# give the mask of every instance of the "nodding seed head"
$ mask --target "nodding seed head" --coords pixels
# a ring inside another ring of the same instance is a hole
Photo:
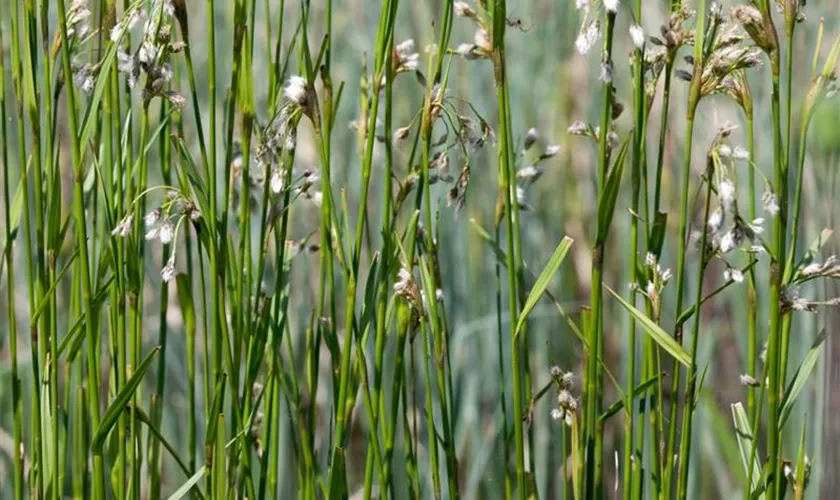
[[[579,54],[584,55],[588,53],[600,36],[600,24],[596,21],[589,24],[581,30],[576,40],[575,45]]]
[[[779,212],[780,208],[777,197],[773,191],[768,187],[763,194],[761,199],[764,211],[771,216],[776,216]]]
[[[526,152],[535,144],[539,137],[537,129],[532,127],[527,132],[524,141],[523,148]]]
[[[169,282],[174,278],[176,273],[175,266],[174,253],[169,259],[167,263],[161,271],[161,276],[164,282]]]

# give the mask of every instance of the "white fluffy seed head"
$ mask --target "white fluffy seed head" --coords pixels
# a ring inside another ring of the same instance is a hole
[[[750,159],[750,155],[748,151],[744,148],[740,146],[735,146],[737,147],[733,148],[732,155],[733,159],[741,161],[745,161]]]
[[[541,168],[531,165],[529,165],[519,170],[516,175],[517,179],[525,181],[531,181],[535,180],[541,176],[543,172]]]
[[[637,49],[642,50],[644,46],[645,42],[645,36],[643,30],[641,26],[637,24],[632,24],[629,28],[629,33],[632,41],[634,45]]]
[[[475,45],[481,48],[486,50],[492,47],[489,35],[487,31],[483,29],[477,29],[474,35],[474,41]]]
[[[567,132],[572,135],[584,135],[588,133],[590,127],[586,123],[581,120],[576,120],[568,127]]]
[[[600,29],[598,23],[594,22],[584,28],[579,34],[575,43],[577,51],[582,55],[588,54],[591,49],[600,36]]]
[[[764,211],[769,215],[774,216],[778,214],[780,209],[776,195],[770,190],[766,190],[762,196],[762,202]]]
[[[729,208],[733,205],[735,198],[735,187],[733,183],[727,179],[720,181],[718,194],[720,198],[721,202],[724,207]]]
[[[729,268],[724,271],[723,276],[726,281],[732,281],[736,283],[742,283],[744,280],[744,276],[742,272],[738,269],[733,268]]]
[[[748,387],[759,387],[760,384],[755,378],[748,374],[741,374],[739,377],[741,385]]]
[[[414,52],[415,52],[415,44],[413,39],[408,39],[399,43],[395,48],[398,54],[402,56],[406,56]]]
[[[473,9],[466,2],[458,1],[454,3],[454,10],[456,15],[462,17],[472,17],[474,13]]]
[[[270,188],[273,193],[278,194],[284,189],[284,181],[283,174],[280,169],[274,169],[271,174],[269,182],[270,182]]]
[[[561,146],[556,144],[549,144],[545,149],[545,150],[541,156],[544,159],[550,158],[556,156],[561,150]]]
[[[176,275],[175,266],[174,256],[169,259],[167,263],[161,271],[161,276],[164,282],[168,282],[172,280]]]
[[[158,236],[162,244],[167,244],[171,243],[174,238],[175,232],[174,226],[170,220],[165,220],[159,229]]]
[[[720,241],[720,251],[723,255],[727,253],[736,247],[735,237],[732,231],[729,231],[725,234],[724,234]]]
[[[307,82],[303,77],[295,75],[295,76],[290,77],[284,89],[284,96],[290,101],[300,106],[305,105],[307,90],[306,91]]]
[[[526,151],[530,149],[534,144],[538,140],[539,136],[538,130],[532,126],[527,132],[524,140],[523,149]]]

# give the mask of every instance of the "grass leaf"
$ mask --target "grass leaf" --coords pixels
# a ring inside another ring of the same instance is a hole
[[[808,380],[822,352],[823,345],[826,338],[826,331],[822,330],[817,336],[796,372],[786,390],[781,402],[779,420],[779,432],[783,428],[788,418],[798,396],[808,382]]]
[[[519,317],[516,327],[516,333],[518,333],[524,325],[529,315],[547,288],[551,280],[565,257],[573,242],[573,240],[566,235],[560,242],[529,293]]]
[[[611,405],[599,416],[599,420],[603,422],[616,414],[625,407],[625,403],[624,399],[619,399]],[[634,394],[640,397],[648,397],[644,392],[645,390],[662,377],[662,375],[658,375],[653,377],[652,377],[638,385],[634,389]]]
[[[691,357],[673,337],[666,332],[646,315],[625,300],[609,287],[605,285],[605,287],[619,302],[629,312],[636,318],[651,338],[663,349],[675,359],[688,368],[691,364]]]
[[[98,452],[102,450],[103,444],[110,431],[116,423],[119,416],[125,409],[141,382],[146,372],[151,367],[153,359],[160,349],[160,347],[155,347],[140,364],[110,406],[103,417],[93,439],[93,449]]]
[[[760,485],[761,472],[759,469],[757,458],[753,460],[751,475],[749,465],[753,447],[753,437],[749,420],[741,402],[731,405],[736,434],[736,438],[738,442],[745,471],[745,477],[751,476],[752,480],[750,491],[755,491]]]
[[[206,466],[201,466],[196,472],[171,495],[168,498],[168,500],[179,500],[187,495],[190,491],[206,474]]]
[[[599,198],[598,215],[598,223],[596,237],[596,242],[601,242],[605,241],[612,221],[617,200],[626,157],[630,140],[633,136],[632,132],[623,143],[614,163],[614,165],[609,175],[603,192]]]

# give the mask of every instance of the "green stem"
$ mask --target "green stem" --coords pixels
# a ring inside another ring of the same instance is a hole
[[[706,0],[699,0],[697,22],[695,30],[694,55],[694,68],[688,100],[687,118],[686,123],[687,128],[682,176],[680,222],[678,261],[676,288],[676,311],[682,311],[683,307],[685,280],[688,220],[689,191],[695,116],[701,97],[702,72],[704,63],[704,45]],[[663,498],[670,498],[675,456],[678,397],[677,397],[680,379],[680,365],[674,359],[671,374],[672,378],[671,391],[670,421],[667,438],[663,484]],[[681,344],[683,339],[683,325],[676,325],[674,335],[676,342]],[[693,407],[686,406],[684,412],[693,412]],[[680,463],[686,462],[686,457],[680,456]],[[706,224],[704,219],[704,233]]]
[[[780,357],[779,352],[781,345],[780,339],[783,314],[781,307],[781,296],[783,285],[786,228],[787,186],[780,132],[780,107],[779,80],[777,72],[773,78],[772,104],[774,127],[774,149],[775,165],[774,188],[779,200],[780,211],[773,219],[773,239],[770,275],[769,308],[769,330],[767,360],[769,368],[768,407],[769,411],[767,435],[768,454],[773,481],[772,488],[776,491],[780,489],[781,457],[778,423],[778,408],[780,401]]]
[[[72,155],[74,170],[73,211],[80,265],[84,311],[86,317],[84,321],[88,348],[88,384],[89,408],[91,424],[94,429],[98,428],[100,419],[99,398],[99,337],[95,318],[96,310],[92,300],[93,296],[88,255],[86,219],[85,215],[83,187],[85,173],[78,132],[75,90],[72,85],[66,85],[69,131],[71,137]],[[67,31],[65,1],[57,0],[57,4],[62,43],[62,63],[65,76],[72,74]],[[93,461],[93,500],[105,500],[105,478],[103,458],[101,452],[94,452]]]
[[[701,253],[698,264],[698,273],[695,291],[695,310],[690,352],[691,364],[688,370],[683,403],[683,422],[679,458],[679,472],[677,488],[677,499],[683,499],[687,497],[687,485],[689,466],[691,455],[692,424],[696,400],[695,396],[697,380],[697,365],[696,361],[701,317],[700,310],[703,299],[703,279],[706,267],[706,257],[705,252],[708,233],[708,226],[705,222],[709,217],[712,193],[712,180],[715,168],[714,161],[710,156],[708,162],[705,181],[707,185],[703,217],[703,226],[700,244]]]
[[[149,413],[155,428],[160,429],[163,415],[166,375],[167,343],[167,317],[169,290],[169,285],[161,280],[159,292],[160,300],[160,309],[158,318],[159,346],[156,387],[152,399],[152,405]],[[150,469],[149,497],[153,500],[160,499],[161,477],[163,473],[163,462],[161,454],[161,442],[150,433],[148,437],[149,444],[148,461]],[[171,185],[170,161],[171,157],[170,141],[165,140],[160,142],[161,156],[161,172],[164,185]],[[162,120],[168,113],[169,106],[166,100],[161,101],[160,115]],[[165,262],[170,253],[170,245],[164,244],[161,253],[161,262]],[[168,123],[162,133],[163,138],[168,136],[170,126]]]
[[[748,335],[747,374],[755,378],[756,374],[756,360],[758,347],[757,332],[757,296],[755,272],[754,267],[749,270],[747,295],[748,305],[747,309]],[[755,172],[756,167],[753,163],[755,159],[754,125],[752,106],[750,103],[749,107],[745,107],[746,121],[747,146],[749,152],[750,164],[748,168],[748,180],[749,214],[750,220],[754,220],[756,215]],[[748,417],[752,418],[755,414],[755,389],[751,387],[747,389]],[[756,259],[750,256],[750,264]]]
[[[666,141],[668,134],[668,123],[670,99],[672,75],[673,63],[673,56],[669,53],[666,61],[666,65],[664,71],[663,97],[660,121],[660,130],[657,154],[656,174],[655,183],[654,206],[653,215],[660,214],[662,178],[664,167],[664,158]]]
[[[519,207],[516,195],[515,170],[513,159],[513,152],[509,98],[508,92],[504,37],[507,13],[505,0],[496,0],[492,11],[493,33],[493,55],[494,75],[499,113],[499,127],[500,135],[499,150],[500,188],[504,193],[504,207],[507,245],[508,295],[510,321],[512,390],[513,394],[513,418],[515,453],[516,487],[519,498],[524,500],[528,494],[528,486],[525,475],[525,437],[523,431],[523,403],[528,396],[529,384],[527,372],[523,378],[522,364],[525,360],[527,370],[527,359],[523,360],[522,348],[525,343],[527,352],[526,333],[517,331],[519,311],[518,297],[520,292],[518,281],[522,267],[521,260],[521,241],[519,237],[518,214]]]
[[[393,45],[393,19],[391,19],[391,28],[386,28],[390,42],[381,47],[385,53],[381,69],[374,72],[375,77],[383,71],[386,77],[385,86],[385,115],[384,132],[385,140],[381,233],[383,237],[380,263],[381,267],[377,277],[377,299],[376,313],[373,396],[374,412],[371,427],[374,433],[380,432],[380,424],[386,405],[384,393],[381,389],[387,326],[388,285],[390,276],[391,250],[390,240],[392,203],[393,144],[392,140],[393,116],[392,110],[393,102],[393,90],[394,66],[393,51],[388,48]],[[389,442],[393,446],[393,431],[388,429],[386,422],[384,426],[385,441],[382,485],[382,496],[387,497],[387,486],[390,482],[390,465]],[[381,18],[388,6],[395,15],[398,1],[384,3]],[[366,471],[365,490],[369,491],[372,481],[371,471]],[[392,405],[398,406],[399,398],[396,394],[392,399]],[[369,451],[368,459],[372,466],[373,457]],[[375,125],[375,117],[368,123]],[[380,31],[382,28],[383,21],[380,19]],[[361,203],[365,203],[367,198],[362,198]],[[370,133],[371,139],[374,134]]]
[[[631,499],[634,464],[634,391],[636,371],[636,322],[631,318],[629,322],[627,346],[628,359],[626,377],[627,391],[625,409],[625,426],[623,484],[623,498],[627,500]],[[642,48],[637,48],[634,53],[633,67],[635,110],[635,121],[632,166],[632,203],[635,214],[639,212],[640,191],[642,186],[642,164],[645,133],[644,83],[643,78],[644,55]],[[637,283],[638,245],[638,217],[631,214],[630,243],[630,283]],[[635,7],[636,22],[641,25],[641,1],[637,0]],[[636,292],[631,290],[630,304],[636,305]],[[637,446],[643,446],[640,441]]]
[[[23,407],[17,354],[18,338],[15,297],[15,271],[12,226],[10,218],[10,203],[9,152],[6,112],[5,51],[0,51],[0,112],[2,140],[3,183],[4,225],[6,229],[4,248],[6,263],[7,277],[8,321],[11,386],[13,415],[13,432],[14,436],[13,455],[13,488],[15,500],[24,500],[24,476],[22,450],[24,438],[23,417]],[[2,30],[0,32],[0,47],[5,47]],[[4,18],[5,11],[0,10],[0,19]]]
[[[792,278],[795,267],[795,262],[800,220],[801,198],[803,189],[808,122],[807,118],[803,117],[799,140],[799,150],[797,166],[798,170],[794,196],[793,211],[791,219],[790,247],[784,269],[783,283],[788,284]],[[792,319],[790,313],[784,319],[782,330],[779,383],[781,384],[780,390],[784,389],[786,378],[789,350],[789,345]]]
[[[505,489],[505,498],[509,500],[512,496],[512,486],[509,471],[509,464],[510,442],[508,431],[509,424],[505,389],[507,381],[505,375],[504,363],[505,363],[503,346],[502,305],[501,263],[497,258],[495,268],[496,302],[497,355],[498,356],[500,376],[499,381],[500,403],[502,415],[502,444],[503,466]],[[500,226],[496,224],[495,239],[496,245],[500,247]]]
[[[591,318],[589,323],[588,336],[589,350],[586,361],[584,410],[584,418],[582,436],[584,447],[585,478],[584,485],[585,495],[599,499],[603,494],[603,436],[599,429],[599,417],[602,404],[603,374],[598,362],[603,353],[603,287],[604,253],[607,235],[598,234],[594,242],[590,286],[590,306]],[[606,185],[609,157],[608,138],[612,114],[613,88],[611,80],[602,83],[601,98],[600,135],[598,145],[598,207]],[[607,11],[605,37],[602,59],[603,63],[612,64],[613,35],[616,13]],[[606,216],[599,211],[598,220]]]

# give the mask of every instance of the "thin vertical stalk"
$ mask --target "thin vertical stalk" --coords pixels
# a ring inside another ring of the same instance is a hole
[[[51,466],[50,489],[51,497],[56,500],[63,494],[63,485],[60,480],[61,476],[60,443],[63,436],[59,423],[58,365],[56,354],[58,350],[58,328],[55,320],[56,304],[54,291],[47,296],[46,291],[55,276],[56,252],[50,247],[51,221],[48,210],[52,197],[56,195],[54,181],[52,146],[53,142],[52,119],[52,71],[53,61],[49,49],[49,2],[41,0],[39,4],[39,18],[36,22],[35,6],[27,2],[30,13],[30,23],[33,30],[40,21],[43,83],[43,89],[37,89],[37,75],[39,46],[34,42],[38,33],[30,33],[30,59],[34,97],[30,102],[37,106],[29,110],[32,117],[33,158],[35,162],[36,244],[40,266],[40,290],[35,290],[43,304],[38,306],[45,312],[41,314],[41,331],[47,342],[43,343],[45,368],[49,367],[48,383],[50,412],[52,420],[47,422],[51,427],[51,443],[46,443]],[[44,125],[47,129],[42,132],[41,115],[42,105],[44,109]],[[46,153],[40,158],[42,147]]]
[[[367,206],[373,157],[373,148],[375,140],[375,126],[378,116],[383,77],[385,78],[385,90],[390,99],[393,74],[392,62],[393,42],[393,23],[398,2],[386,1],[381,7],[374,57],[374,69],[372,81],[371,113],[368,122],[364,124],[367,139],[362,165],[362,183],[356,227],[350,274],[354,283],[358,274],[364,233],[367,222]],[[375,342],[373,396],[370,415],[372,435],[372,441],[368,449],[365,471],[364,491],[369,495],[372,487],[373,466],[379,451],[377,441],[380,401],[381,373],[382,358],[384,350],[384,325],[377,326]],[[387,174],[384,184],[390,186],[391,141],[390,132],[390,101],[386,110],[389,130],[385,132]],[[386,211],[383,215],[383,238],[388,239],[386,222],[390,220]],[[380,299],[377,315],[379,322],[384,320],[385,311]],[[384,269],[390,259],[388,252],[383,252],[382,265]],[[380,279],[387,276],[387,270],[383,269],[379,274]],[[346,313],[354,318],[356,311],[348,309]],[[380,284],[378,293],[381,298],[385,294]],[[344,402],[340,394],[339,402]],[[390,205],[386,204],[385,208],[389,210]]]
[[[507,380],[505,376],[505,363],[503,343],[502,311],[503,305],[502,296],[501,263],[499,259],[496,259],[495,269],[496,303],[497,354],[499,365],[499,396],[502,415],[502,454],[505,491],[505,498],[509,500],[512,496],[512,484],[509,472],[509,464],[510,442],[508,431],[508,415],[506,397],[506,388]],[[501,226],[497,223],[495,233],[495,243],[500,246],[501,242],[500,235]]]
[[[374,78],[383,73],[385,77],[384,130],[385,141],[381,230],[382,237],[381,266],[377,279],[377,307],[376,312],[373,397],[374,412],[370,427],[374,433],[380,433],[380,422],[385,435],[385,443],[382,484],[383,496],[387,497],[387,486],[390,482],[390,459],[388,444],[393,442],[393,433],[388,427],[387,421],[382,422],[386,404],[386,400],[382,386],[383,362],[387,328],[388,285],[390,276],[391,249],[393,146],[392,136],[393,120],[393,97],[394,59],[393,55],[394,35],[394,21],[399,1],[390,1],[383,4],[380,22],[380,32],[379,37],[383,37],[381,30],[385,29],[385,41],[377,40],[377,51],[381,49],[383,53],[377,55],[383,59],[375,63],[381,66],[374,70]],[[372,139],[375,134],[370,132],[364,167],[367,171],[366,184],[369,178],[368,156],[372,160]],[[372,475],[366,470],[365,490],[368,490]],[[379,81],[374,81],[374,99],[378,99],[376,90],[380,85]],[[399,401],[398,394],[393,396],[392,404],[398,407]],[[373,455],[368,451],[369,469],[372,469]],[[363,212],[366,202],[366,196],[362,196],[360,202]],[[371,130],[376,122],[375,114],[369,122]],[[383,19],[387,7],[388,17]],[[385,27],[381,25],[387,20]],[[357,231],[357,239],[361,236]]]
[[[137,279],[129,293],[130,355],[130,369],[127,378],[131,376],[140,364],[141,358],[144,311],[143,293],[145,274],[145,240],[142,236],[141,227],[145,204],[142,198],[138,203],[134,204],[134,222],[133,233],[138,264],[136,269]],[[140,437],[140,423],[135,412],[130,412],[128,419],[129,434],[128,467],[131,478],[139,478],[142,464],[142,445]],[[129,183],[136,182],[136,193],[144,193],[147,185],[148,173],[148,164],[146,146],[149,134],[149,102],[145,99],[142,105],[142,113],[140,131],[140,150],[138,179]],[[127,482],[131,488],[128,493],[129,497],[133,500],[138,500],[140,495],[139,479]],[[133,405],[140,408],[140,396],[136,391],[132,399]],[[133,200],[133,196],[128,197]]]
[[[9,340],[11,388],[12,398],[14,443],[13,452],[13,477],[12,481],[15,500],[23,500],[24,494],[24,475],[22,453],[24,437],[23,422],[23,407],[17,354],[18,344],[18,336],[15,298],[16,294],[15,278],[14,250],[10,204],[9,149],[6,113],[5,48],[2,29],[0,30],[0,113],[2,140],[3,183],[4,223],[6,230],[4,247],[7,273],[8,329]],[[5,19],[3,6],[0,6],[0,21]]]
[[[169,296],[169,284],[161,279],[159,292],[160,302],[158,321],[159,338],[158,343],[159,348],[156,384],[155,391],[151,398],[150,416],[155,427],[159,429],[161,425],[163,413],[166,378],[167,345],[168,341],[167,315]],[[160,496],[163,462],[161,454],[161,442],[149,432],[148,439],[148,465],[150,469],[149,478],[149,498],[157,500]],[[171,152],[170,141],[164,140],[160,144],[160,152],[161,174],[164,185],[171,185]],[[160,120],[164,120],[169,111],[168,101],[162,99],[160,109]],[[161,251],[161,261],[165,262],[170,253],[170,244],[164,244]],[[170,124],[166,123],[162,132],[162,138],[169,135]]]
[[[705,252],[708,234],[708,223],[712,193],[712,180],[716,165],[714,157],[709,157],[705,175],[706,188],[700,244],[700,252],[695,292],[694,317],[690,350],[691,362],[687,375],[685,392],[683,398],[683,422],[679,455],[679,473],[677,487],[677,499],[683,499],[687,497],[687,485],[689,466],[691,455],[692,425],[696,399],[697,367],[696,363],[703,295],[703,279],[706,267],[706,256]]]
[[[687,120],[687,128],[682,187],[682,202],[680,228],[680,237],[678,259],[676,310],[681,312],[683,303],[683,297],[684,277],[687,229],[688,191],[691,168],[691,152],[693,137],[694,119]],[[671,490],[672,476],[675,461],[674,452],[676,444],[677,415],[678,411],[678,391],[681,375],[680,364],[674,359],[672,365],[671,395],[668,432],[666,445],[663,484],[663,496],[668,499]],[[675,339],[682,344],[682,326],[678,325],[675,334]]]
[[[772,489],[777,492],[780,487],[781,459],[778,426],[778,412],[780,400],[780,361],[779,350],[781,346],[780,338],[783,315],[781,308],[781,296],[783,283],[786,225],[787,193],[786,173],[782,156],[780,106],[779,77],[777,69],[773,76],[772,104],[775,166],[774,188],[779,200],[780,212],[774,217],[773,224],[772,249],[770,269],[769,314],[769,329],[767,359],[769,371],[767,444],[771,475],[773,479]]]
[[[757,304],[758,296],[757,292],[754,266],[749,270],[748,281],[747,298],[748,304],[747,311],[748,333],[747,374],[756,378],[756,367],[758,343],[757,336]],[[744,107],[746,118],[747,147],[749,152],[750,164],[748,168],[748,200],[749,204],[748,211],[750,220],[754,220],[756,216],[755,171],[756,166],[752,163],[755,159],[754,124],[752,103]],[[752,419],[755,414],[755,389],[750,386],[747,390],[748,416]],[[750,264],[754,261],[756,257],[750,256]]]
[[[581,437],[585,455],[584,461],[585,465],[584,488],[585,495],[599,499],[603,494],[603,438],[598,417],[602,406],[603,375],[598,363],[603,354],[603,290],[602,286],[606,238],[606,234],[597,234],[594,242],[590,286],[590,319],[587,331],[589,350],[586,360],[584,413]],[[607,144],[613,105],[612,82],[608,80],[602,83],[601,95],[600,136],[598,140],[598,207],[605,187],[609,158],[609,149]],[[616,13],[607,11],[604,45],[601,60],[603,64],[612,64],[613,35]],[[599,210],[598,221],[603,216]]]
[[[794,37],[796,22],[786,22],[786,46],[785,63],[786,67],[785,122],[785,144],[783,152],[785,184],[787,186],[792,149],[792,119],[793,65]],[[782,283],[785,287],[793,270],[793,259],[795,258],[798,226],[799,199],[801,188],[803,157],[801,162],[797,179],[797,189],[794,195],[794,213],[791,219],[790,248],[787,257],[781,254],[777,257],[785,262],[782,270]],[[791,322],[791,315],[787,313],[782,320],[779,353],[779,393],[781,394],[784,389],[786,382]],[[800,139],[800,157],[805,153],[804,142]],[[793,18],[792,14],[785,17]],[[777,429],[781,435],[782,429]],[[804,134],[804,128],[800,137]]]
[[[103,77],[109,79],[102,103],[103,165],[110,166],[112,206],[108,207],[111,213],[123,214],[123,171],[121,164],[119,132],[121,121],[119,101],[119,79],[116,69],[112,67]],[[112,251],[115,257],[113,266],[115,278],[110,288],[112,306],[109,311],[111,326],[111,344],[114,369],[114,385],[117,392],[121,390],[126,379],[127,367],[126,351],[125,310],[126,285],[123,271],[124,267],[125,246],[122,238],[108,238],[108,227],[102,229],[110,243]],[[126,442],[127,417],[124,411],[119,417],[117,435],[117,458],[114,468],[117,484],[126,485],[125,466],[127,461]],[[102,0],[100,4],[102,30],[108,34],[116,21],[116,6],[114,0]],[[118,498],[122,498],[124,493],[121,488],[116,492]]]
[[[83,191],[84,167],[78,133],[75,90],[72,85],[65,85],[68,107],[67,108],[74,175],[73,210],[76,240],[79,250],[80,271],[82,275],[82,290],[85,319],[86,336],[88,348],[88,384],[89,408],[91,423],[94,429],[98,428],[100,419],[99,398],[99,368],[98,364],[99,336],[97,332],[90,273],[90,264],[88,259],[87,234]],[[62,64],[65,75],[71,75],[71,67],[64,0],[57,0],[57,5],[62,47]],[[105,500],[105,479],[103,458],[101,452],[93,452],[93,500]]]
[[[523,403],[528,395],[523,393],[523,389],[527,389],[527,384],[522,375],[522,346],[525,342],[525,334],[517,331],[519,299],[518,279],[522,268],[521,259],[518,220],[518,202],[516,197],[515,168],[513,161],[511,123],[508,91],[504,40],[506,21],[506,0],[496,0],[493,5],[492,14],[493,36],[493,51],[492,56],[499,114],[499,129],[500,135],[499,150],[500,188],[504,194],[504,209],[507,239],[508,301],[510,320],[510,336],[512,344],[511,359],[513,419],[515,451],[516,487],[520,499],[524,499],[528,493],[528,487],[525,475],[525,441],[522,417]]]
[[[643,74],[644,56],[643,46],[635,49],[633,57],[634,119],[634,133],[632,167],[632,204],[634,213],[639,214],[640,191],[642,186],[643,152],[645,137],[645,98]],[[636,372],[636,322],[631,316],[628,327],[627,350],[628,357],[626,377],[627,391],[626,396],[624,441],[623,498],[627,500],[631,498],[634,468],[639,466],[634,464],[634,392]],[[637,283],[638,245],[638,217],[631,214],[630,243],[630,283]],[[642,21],[641,0],[636,0],[634,8],[635,22],[640,26]],[[635,308],[636,300],[636,292],[631,290],[630,302]],[[637,446],[643,446],[641,440]]]
[[[679,243],[676,289],[676,311],[682,311],[683,307],[685,280],[688,221],[689,189],[690,182],[695,116],[701,97],[700,92],[703,68],[706,0],[699,0],[697,12],[697,23],[695,29],[694,58],[694,71],[689,92],[686,125],[686,135],[682,176]],[[672,372],[670,418],[665,457],[665,467],[663,481],[663,498],[669,498],[672,485],[675,457],[678,399],[678,391],[680,380],[680,365],[675,359],[672,364]],[[681,344],[683,339],[683,325],[679,324],[674,333],[675,340]],[[693,405],[684,406],[684,412],[693,412]],[[680,456],[680,464],[686,461],[686,457]],[[694,313],[699,317],[699,310]]]
[[[19,62],[14,65],[18,106],[18,124],[21,158],[27,158],[25,148],[26,139],[24,109],[28,112],[32,142],[32,151],[22,171],[21,182],[23,187],[25,252],[28,273],[29,309],[31,315],[38,308],[43,297],[42,207],[41,198],[40,117],[36,100],[38,95],[34,74],[37,61],[32,61],[36,54],[33,44],[34,17],[31,0],[22,3],[23,11],[19,20],[18,15],[19,2],[13,2],[13,24],[12,59]],[[48,331],[30,320],[30,346],[32,363],[33,387],[32,411],[34,419],[32,446],[34,463],[38,465],[34,475],[35,495],[44,495],[45,481],[44,475],[46,459],[44,455],[42,408],[43,391],[42,368],[45,361],[44,345],[40,339]],[[33,187],[35,219],[34,236],[30,218],[29,169],[31,165],[34,183]],[[22,23],[22,34],[19,27],[18,22]]]
[[[656,173],[655,182],[653,216],[660,212],[661,202],[662,177],[664,169],[664,158],[666,142],[668,134],[668,122],[670,101],[671,85],[674,61],[670,51],[667,56],[664,72],[663,97],[660,121],[660,129],[657,153]]]
[[[225,262],[223,247],[226,236],[217,230],[218,204],[217,200],[219,188],[218,178],[216,117],[217,111],[216,82],[215,17],[215,0],[206,0],[205,5],[207,20],[207,52],[208,132],[209,139],[208,152],[208,161],[206,171],[209,177],[209,199],[210,213],[207,217],[211,242],[209,255],[210,265],[210,285],[212,296],[212,345],[211,386],[216,386],[223,375],[222,360],[225,349],[223,345],[223,328],[226,322],[222,289],[223,283],[222,278]],[[208,445],[216,436],[207,436]],[[216,430],[224,436],[224,427]],[[194,94],[193,101],[196,108],[197,101]],[[208,418],[216,419],[216,415],[208,415]],[[199,120],[200,114],[196,113],[196,120]],[[188,64],[188,74],[192,73]]]
[[[385,392],[381,390],[384,367],[384,353],[388,321],[387,313],[391,267],[391,242],[393,170],[393,143],[391,139],[393,127],[393,88],[391,84],[393,77],[393,55],[389,55],[386,72],[384,134],[386,138],[384,160],[381,231],[382,237],[382,268],[379,276],[377,298],[377,315],[375,333],[374,403],[377,407],[377,418],[385,435],[383,464],[384,472],[384,482],[381,486],[383,493],[391,482],[390,453],[393,449],[393,442],[396,431],[385,418],[386,402]],[[398,408],[400,401],[399,393],[392,393],[391,404]],[[380,431],[374,427],[375,433]]]

